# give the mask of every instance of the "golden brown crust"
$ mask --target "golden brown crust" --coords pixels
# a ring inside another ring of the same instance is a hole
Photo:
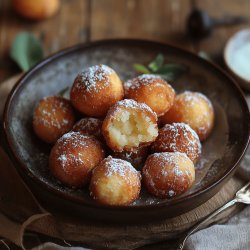
[[[72,131],[79,132],[80,132],[84,135],[94,136],[100,140],[102,141],[103,140],[102,131],[101,133],[102,122],[100,119],[87,117],[85,118],[83,118],[80,120],[73,126]]]
[[[54,143],[64,134],[71,130],[75,122],[75,113],[70,101],[62,97],[58,96],[51,96],[43,99],[39,102],[34,112],[33,117],[33,128],[38,137],[44,141],[48,143]]]
[[[103,117],[107,114],[108,109],[118,101],[123,99],[124,95],[124,92],[122,83],[115,71],[105,65],[97,65],[89,68],[77,76],[72,87],[70,95],[71,100],[74,107],[81,112],[89,116],[98,117]]]
[[[193,162],[183,153],[177,152],[173,153],[164,152],[166,153],[157,153],[150,155],[147,159],[142,171],[142,179],[145,186],[149,193],[160,198],[170,198],[181,194],[187,191],[192,185],[194,181],[195,177],[195,172]]]
[[[161,122],[164,124],[176,122],[181,122],[189,124],[192,129],[197,133],[201,141],[204,141],[210,134],[214,125],[214,110],[212,105],[210,101],[207,97],[202,94],[197,92],[186,91],[176,96],[174,104],[170,110],[163,116],[161,118]]]
[[[125,98],[129,99],[133,99],[138,102],[147,104],[152,110],[156,112],[158,116],[161,116],[169,110],[174,103],[175,93],[174,89],[165,81],[161,77],[154,75],[149,74],[145,74],[137,77],[124,83],[125,94]]]
[[[113,106],[110,108],[103,122],[102,127],[102,133],[107,144],[113,151],[117,152],[121,152],[125,150],[128,151],[132,151],[136,150],[139,146],[146,146],[151,144],[156,138],[158,134],[157,116],[156,115],[146,104],[141,103],[137,103],[136,101],[129,99],[125,99],[123,100],[118,102]],[[132,111],[136,111],[141,114],[145,114],[153,125],[154,123],[156,130],[157,128],[157,135],[150,141],[146,142],[142,142],[138,145],[133,147],[129,146],[120,147],[117,143],[115,143],[111,136],[109,128],[113,121],[115,121],[118,115],[125,112],[129,112]]]
[[[198,136],[194,130],[188,125],[183,123],[174,123],[172,124],[167,124],[162,128],[159,130],[159,134],[156,140],[152,145],[152,150],[155,152],[177,152],[186,153],[189,158],[195,163],[197,162],[200,157],[201,153],[201,144]]]
[[[140,169],[143,165],[148,155],[149,149],[147,146],[141,146],[131,151],[127,151],[125,150],[121,152],[112,152],[112,156],[115,158],[119,158],[127,161],[131,163],[136,169]]]
[[[54,146],[51,151],[49,159],[49,163],[50,169],[53,175],[60,181],[67,186],[75,188],[79,188],[85,185],[89,182],[91,171],[100,161],[104,159],[105,155],[104,151],[100,142],[96,138],[89,136],[82,135],[80,132],[70,132],[61,137]]]
[[[135,170],[129,162],[119,159],[115,159],[110,156],[105,159],[93,170],[90,185],[90,193],[93,198],[99,203],[112,206],[112,205],[119,206],[126,206],[130,204],[136,200],[139,196],[140,191],[141,187],[141,177],[140,173]]]

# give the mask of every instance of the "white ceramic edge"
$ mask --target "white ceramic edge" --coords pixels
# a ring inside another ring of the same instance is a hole
[[[230,71],[237,79],[236,79],[239,84],[246,89],[250,90],[250,81],[249,81],[242,76],[235,72],[233,68],[232,68],[228,62],[229,62],[229,55],[231,52],[231,50],[230,50],[232,46],[238,38],[243,33],[249,33],[250,35],[250,28],[245,28],[247,29],[243,29],[237,32],[232,36],[230,37],[225,46],[223,55],[224,59],[224,61],[227,67]]]

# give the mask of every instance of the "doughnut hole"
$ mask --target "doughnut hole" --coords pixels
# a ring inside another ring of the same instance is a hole
[[[155,140],[158,134],[157,118],[154,112],[145,104],[140,104],[133,100],[122,100],[112,107],[108,114],[104,120],[102,128],[102,131],[107,144],[113,151],[122,152],[120,151],[126,150],[130,151],[134,150],[140,146],[149,144]]]
[[[144,74],[135,78],[124,83],[125,94],[125,98],[129,99],[133,99],[140,103],[144,103],[148,105],[152,110],[156,112],[158,116],[161,116],[169,110],[174,103],[175,93],[174,89],[165,81],[161,77],[154,75],[148,74]]]
[[[28,19],[37,21],[46,19],[54,15],[59,9],[60,5],[60,1],[58,0],[35,0],[37,1],[31,0],[11,0],[13,9],[19,14],[19,15]]]
[[[95,136],[97,139],[102,140],[103,140],[103,137],[101,132],[102,122],[100,119],[87,117],[88,118],[83,118],[80,120],[73,126],[72,131],[79,132],[80,132],[85,135]]]
[[[143,165],[148,155],[149,149],[147,146],[141,146],[137,148],[136,147],[133,151],[129,151],[125,150],[121,152],[113,152],[112,155],[115,158],[119,158],[127,161],[131,163],[136,169],[140,169]]]
[[[118,101],[123,99],[124,95],[123,85],[120,79],[114,70],[109,67],[105,65],[95,65],[78,74],[73,84],[70,95],[70,98],[73,105],[78,111],[88,116],[95,117],[103,117],[107,114],[108,109]]]
[[[89,183],[90,178],[91,174],[91,170],[100,162],[104,159],[105,155],[104,151],[100,142],[96,138],[89,136],[82,135],[80,132],[70,132],[61,137],[54,146],[51,151],[49,159],[49,165],[51,172],[60,182],[69,187],[74,188],[80,188],[84,186]]]
[[[188,125],[183,123],[175,123],[171,124],[167,124],[162,128],[159,130],[159,134],[156,140],[152,145],[152,150],[155,152],[177,152],[186,153],[187,156],[195,163],[197,162],[200,157],[201,153],[201,147],[202,147],[198,136],[194,130]]]
[[[90,184],[90,194],[97,202],[106,205],[115,206],[126,206],[130,204],[136,200],[139,196],[140,191],[141,187],[141,176],[129,162],[119,159],[115,159],[110,156],[103,160],[93,171]]]
[[[180,122],[187,123],[198,135],[201,141],[204,141],[210,134],[214,125],[214,110],[212,105],[210,101],[206,96],[202,94],[197,92],[186,91],[176,96],[174,104],[170,110],[165,114],[161,118],[161,122],[164,124],[176,122]]]
[[[64,134],[71,130],[75,122],[75,113],[73,108],[71,105],[70,101],[62,97],[58,96],[51,96],[45,98],[40,101],[35,109],[33,116],[33,127],[34,131],[39,138],[44,141],[48,143],[54,143]]]
[[[182,194],[188,190],[192,185],[195,179],[195,171],[193,162],[183,153],[175,152],[165,152],[163,153],[154,153],[148,157],[142,171],[142,177],[143,183],[146,188],[151,195],[161,198],[171,198]]]

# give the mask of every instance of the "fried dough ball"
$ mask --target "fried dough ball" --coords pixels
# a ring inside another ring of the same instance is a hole
[[[88,68],[84,71],[79,74],[74,81],[71,91],[70,96],[71,101],[74,107],[79,111],[89,116],[98,117],[103,117],[107,114],[108,109],[118,101],[123,99],[124,95],[123,85],[120,79],[114,70],[109,67],[105,65],[97,65]]]
[[[214,123],[214,110],[212,105],[210,101],[206,96],[202,94],[197,92],[186,91],[176,96],[174,104],[170,110],[160,119],[163,124],[177,122],[183,122],[189,124],[192,129],[197,133],[201,141],[204,141],[210,134],[212,130]]]
[[[121,152],[113,152],[112,156],[116,158],[119,158],[125,160],[129,162],[137,169],[141,168],[143,165],[148,155],[148,151],[149,151],[148,147],[142,146],[141,146],[131,151],[127,151],[125,150]]]
[[[152,150],[155,152],[177,152],[186,153],[187,156],[195,163],[197,162],[201,154],[201,144],[198,136],[194,130],[188,125],[184,123],[175,123],[171,124],[167,124],[162,128],[159,130],[159,134],[156,140],[152,145]]]
[[[54,143],[64,134],[71,130],[75,122],[75,113],[73,107],[71,106],[70,101],[62,97],[58,96],[51,96],[43,99],[39,102],[34,112],[33,117],[33,128],[38,137],[44,141],[48,143]]]
[[[54,15],[58,10],[60,6],[60,1],[58,0],[12,0],[12,6],[19,15],[28,19],[35,20],[43,20],[48,18]]]
[[[132,100],[125,99],[116,103],[113,107],[110,108],[106,117],[103,122],[102,128],[102,132],[104,137],[107,144],[112,150],[116,152],[120,152],[125,150],[132,151],[139,147],[139,146],[148,145],[155,140],[158,135],[157,118],[156,114],[145,104],[141,103],[137,103],[136,101]]]
[[[147,159],[142,171],[142,179],[145,186],[149,193],[160,198],[170,198],[182,194],[188,190],[194,182],[195,178],[195,171],[193,162],[188,158],[186,154],[178,152],[165,152],[163,153],[157,153],[150,155]]]
[[[105,156],[104,151],[100,142],[95,138],[90,136],[86,136],[78,132],[69,132],[60,138],[54,146],[51,151],[49,159],[49,166],[52,173],[58,180],[64,184],[69,187],[75,188],[79,188],[85,185],[89,182],[92,169],[103,160]]]
[[[141,176],[139,172],[128,162],[120,159],[115,159],[110,156],[105,159],[93,170],[90,185],[90,195],[98,202],[102,204],[108,205],[125,206],[130,204],[138,198],[140,193],[141,185]]]
[[[129,99],[133,99],[140,103],[144,103],[148,105],[152,110],[156,112],[158,116],[161,116],[169,110],[174,103],[175,93],[174,89],[165,81],[160,77],[155,75],[149,74],[144,74],[135,78],[124,83],[125,94],[125,98]]]
[[[94,136],[100,140],[103,140],[102,134],[101,132],[102,122],[100,119],[87,117],[88,118],[83,118],[80,120],[73,126],[72,131],[79,132],[80,132],[85,135],[87,135]]]

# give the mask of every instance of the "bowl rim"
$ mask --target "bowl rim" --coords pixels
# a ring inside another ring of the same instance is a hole
[[[250,85],[250,80],[249,80],[245,78],[241,75],[236,72],[233,67],[230,66],[229,60],[229,56],[232,52],[231,46],[232,48],[232,46],[238,38],[244,34],[245,34],[249,33],[250,36],[250,29],[250,28],[244,28],[246,29],[242,29],[233,34],[226,43],[223,53],[223,55],[224,61],[227,67],[230,71],[233,74],[237,77],[238,77],[240,81],[244,82],[244,85],[248,86],[249,89]]]
[[[104,209],[111,211],[116,210],[124,211],[125,210],[146,210],[154,208],[159,208],[175,206],[189,200],[194,199],[201,195],[206,193],[217,186],[235,170],[245,153],[249,144],[250,124],[250,118],[249,109],[245,98],[243,92],[233,78],[231,77],[223,70],[218,66],[213,63],[199,57],[195,54],[184,49],[173,46],[166,43],[143,39],[138,39],[123,38],[119,39],[105,39],[72,46],[59,51],[47,57],[35,65],[19,79],[9,94],[5,105],[3,117],[3,129],[7,147],[11,157],[16,164],[14,164],[17,169],[21,168],[24,173],[34,182],[41,187],[43,187],[48,191],[62,198],[91,208]],[[9,129],[9,115],[12,101],[18,91],[25,83],[28,78],[38,70],[50,62],[73,52],[80,50],[85,50],[93,47],[107,45],[111,45],[113,44],[130,45],[159,47],[159,48],[166,47],[169,49],[177,51],[192,59],[197,60],[206,65],[211,69],[215,71],[231,82],[231,86],[236,90],[247,115],[248,133],[242,144],[243,144],[243,150],[232,164],[231,166],[227,168],[223,176],[212,183],[207,185],[196,191],[183,197],[177,197],[172,200],[167,200],[159,204],[146,204],[134,206],[111,206],[94,203],[88,203],[80,198],[71,195],[49,186],[34,174],[29,169],[14,150],[14,143],[11,138],[11,132]]]

